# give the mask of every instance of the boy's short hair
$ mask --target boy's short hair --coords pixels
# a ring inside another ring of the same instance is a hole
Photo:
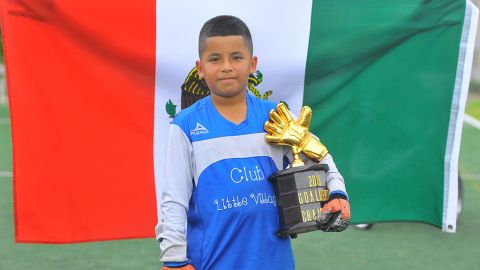
[[[251,55],[253,54],[253,44],[251,34],[249,29],[245,23],[237,17],[229,15],[221,15],[213,18],[209,20],[205,23],[201,29],[199,36],[199,42],[198,47],[200,56],[204,49],[204,44],[206,39],[210,37],[221,36],[229,36],[238,35],[242,36],[245,44]]]

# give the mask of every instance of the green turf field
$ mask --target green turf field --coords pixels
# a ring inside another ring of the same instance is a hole
[[[301,235],[293,241],[297,265],[297,269],[372,270],[376,269],[389,270],[402,269],[415,270],[478,269],[480,250],[480,169],[480,130],[464,125],[460,164],[460,170],[464,178],[465,190],[465,203],[456,234],[447,234],[429,225],[405,223],[377,224],[369,231],[361,231],[351,227],[345,233],[312,233]],[[12,179],[8,174],[11,170],[11,151],[10,126],[8,122],[8,111],[6,105],[0,105],[0,270],[7,269],[120,269],[161,269],[157,259],[159,251],[155,239],[130,240],[68,245],[43,245],[15,244],[13,238]],[[469,100],[467,111],[474,113],[480,105],[480,101]],[[268,266],[260,266],[259,269],[269,269]]]
[[[466,111],[466,113],[470,115],[476,117],[474,118],[480,119],[480,94],[478,93],[471,93],[467,102]]]

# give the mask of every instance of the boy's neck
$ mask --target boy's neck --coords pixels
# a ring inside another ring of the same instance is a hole
[[[226,119],[231,122],[235,124],[239,124],[243,122],[246,118],[247,113],[246,92],[242,93],[244,94],[231,97],[224,97],[212,94],[211,95],[211,99],[214,106],[219,113]]]

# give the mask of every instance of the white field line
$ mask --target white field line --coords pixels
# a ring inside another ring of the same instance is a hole
[[[480,120],[479,120],[472,116],[471,115],[465,114],[464,117],[464,122],[467,123],[472,126],[478,129],[480,129]]]
[[[5,178],[12,177],[13,175],[11,171],[0,171],[0,178],[5,177]]]
[[[10,119],[6,117],[1,117],[0,120],[0,124],[9,124],[10,123]]]
[[[460,176],[465,180],[480,180],[480,174],[474,174],[460,173]]]
[[[464,122],[478,129],[480,129],[480,120],[479,120],[472,116],[467,114],[465,114],[464,117]],[[480,174],[466,174],[462,173],[460,174],[463,178],[467,179],[480,180]]]

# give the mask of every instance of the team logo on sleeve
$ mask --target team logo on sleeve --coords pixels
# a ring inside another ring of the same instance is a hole
[[[199,123],[197,122],[195,129],[194,129],[190,131],[190,135],[196,135],[205,134],[209,133],[208,129],[207,129]]]

